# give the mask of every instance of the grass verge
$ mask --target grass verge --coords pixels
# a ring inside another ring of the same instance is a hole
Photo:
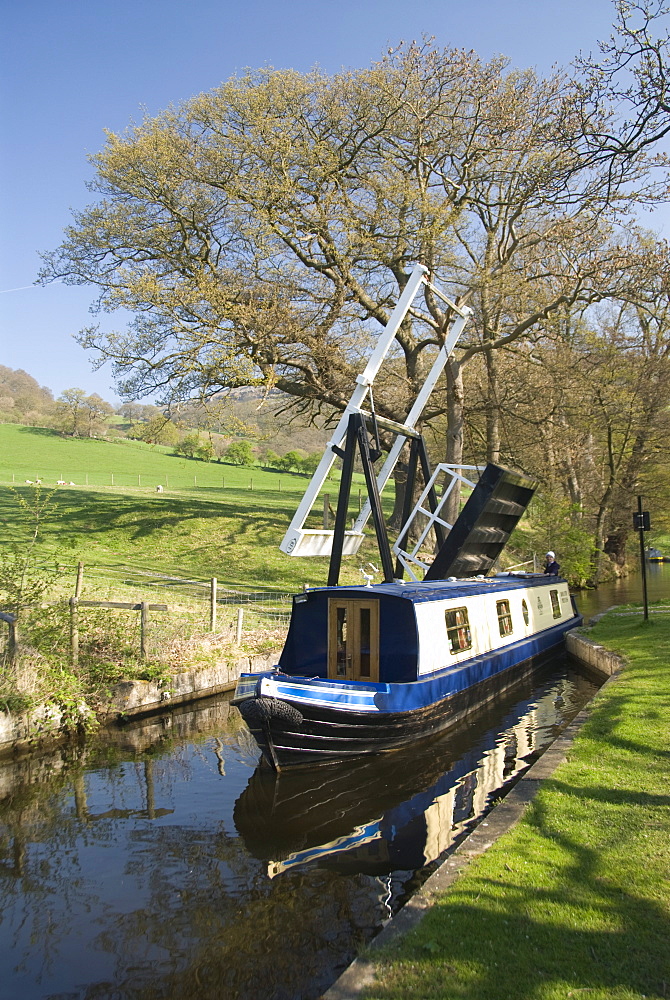
[[[632,1000],[670,997],[670,630],[670,615],[655,614],[646,624],[639,610],[633,614],[609,613],[589,634],[595,640],[625,656],[629,666],[597,696],[589,719],[571,748],[568,759],[545,784],[520,823],[467,869],[454,886],[432,907],[416,930],[382,953],[372,951],[380,983],[362,994],[368,1000],[555,1000],[572,997],[588,1000]]]

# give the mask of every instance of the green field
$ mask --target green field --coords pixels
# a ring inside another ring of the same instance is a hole
[[[77,707],[83,702],[93,706],[103,703],[113,685],[121,679],[167,679],[172,671],[243,653],[276,651],[283,644],[290,606],[285,595],[327,582],[328,558],[290,558],[278,548],[309,481],[305,475],[189,460],[133,441],[71,440],[45,429],[0,424],[0,597],[7,607],[21,607],[19,656],[8,660],[9,640],[6,628],[0,629],[0,707],[17,711],[48,701],[71,711],[74,725],[83,724]],[[84,564],[82,601],[147,602],[168,608],[152,610],[150,635],[145,658],[140,655],[140,617],[137,611],[82,607],[78,613],[78,662],[74,665],[69,605],[64,599],[73,596],[79,562]],[[360,566],[376,552],[373,533],[359,555],[344,561],[340,582],[361,582]],[[211,577],[217,578],[219,607],[215,630],[210,624],[209,585]],[[338,488],[337,473],[324,489],[334,506]],[[244,605],[244,628],[238,646],[236,624],[240,604]],[[318,501],[309,525],[318,527],[324,505]],[[358,513],[358,481],[352,495],[351,515]],[[39,543],[31,548],[31,539],[39,525]],[[36,579],[39,591],[29,590]]]
[[[45,559],[55,554],[70,578],[79,559],[85,563],[88,592],[95,581],[106,581],[106,593],[118,586],[157,586],[163,577],[205,580],[216,576],[222,589],[291,592],[304,584],[319,585],[325,583],[328,567],[326,558],[291,559],[277,548],[309,481],[307,476],[189,460],[137,442],[68,439],[46,429],[0,424],[0,523],[3,541],[24,540],[31,530],[31,517],[21,506],[20,497],[29,506],[35,502],[36,488],[25,481],[41,479],[40,496],[43,501],[50,494],[41,531]],[[344,562],[342,582],[360,582],[360,555]],[[336,478],[324,487],[334,505],[338,486]],[[352,503],[352,515],[357,509],[358,483]],[[320,515],[314,512],[310,524],[317,527]],[[375,551],[373,539],[369,544],[370,555]],[[55,486],[61,478],[69,485]]]
[[[226,464],[200,462],[171,454],[168,449],[128,439],[82,439],[64,438],[54,430],[16,425],[0,425],[0,483],[17,485],[40,480],[46,485],[53,486],[60,480],[80,486],[123,487],[141,487],[154,490],[159,485],[172,489],[189,489],[193,487],[248,487],[254,479],[260,488],[281,489],[284,484],[290,489],[296,477],[289,474],[238,467]]]

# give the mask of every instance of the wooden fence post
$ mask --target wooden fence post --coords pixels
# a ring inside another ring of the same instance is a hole
[[[78,664],[79,650],[78,613],[78,597],[72,597],[69,599],[70,613],[70,635],[71,663],[72,667],[76,668]]]
[[[329,498],[329,494],[323,494],[323,529],[328,531],[329,527],[329,509],[330,505]]]
[[[18,631],[16,621],[16,616],[9,613],[0,612],[0,620],[5,621],[8,626],[8,637],[7,658],[10,666],[14,666],[18,645]]]
[[[9,627],[8,648],[8,657],[11,665],[15,664],[18,648],[18,628],[15,616],[13,621],[8,623]]]
[[[89,813],[87,801],[85,776],[82,769],[73,770],[72,782],[75,800],[75,810],[77,819],[85,821],[89,819]]]
[[[81,595],[83,580],[84,564],[79,560],[77,570],[77,574],[74,597],[78,599]]]
[[[239,608],[237,612],[236,634],[235,641],[236,645],[239,645],[241,643],[243,622],[244,612],[242,608]]]
[[[210,601],[210,632],[216,632],[217,616],[217,578],[211,578]]]
[[[144,762],[145,785],[146,791],[147,818],[152,820],[156,818],[155,805],[154,776],[152,757],[147,757]]]
[[[149,603],[143,600],[140,607],[141,613],[141,626],[140,649],[140,654],[142,659],[145,659],[147,655],[147,643],[149,620]]]

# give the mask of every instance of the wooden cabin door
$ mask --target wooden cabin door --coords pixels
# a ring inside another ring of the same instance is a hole
[[[328,656],[328,677],[334,679],[379,681],[379,602],[374,600],[350,600],[330,599],[329,604]]]

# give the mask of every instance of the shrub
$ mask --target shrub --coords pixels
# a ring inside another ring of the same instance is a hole
[[[251,446],[248,441],[239,441],[237,442],[232,442],[225,451],[225,457],[230,463],[241,466],[250,466],[253,462],[253,454]]]

